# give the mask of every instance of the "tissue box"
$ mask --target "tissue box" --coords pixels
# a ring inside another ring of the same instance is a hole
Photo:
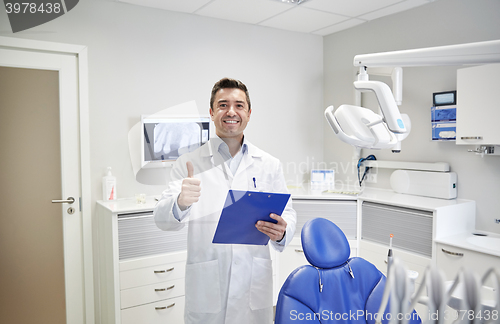
[[[333,190],[334,188],[335,183],[334,178],[334,170],[311,170],[311,190]]]
[[[451,141],[456,140],[456,105],[451,105],[449,106],[437,106],[431,108],[432,135],[432,141]]]
[[[431,110],[431,121],[433,122],[456,121],[456,106],[438,106],[436,107],[432,107]]]
[[[456,140],[456,122],[433,122],[432,125],[432,140],[437,141],[451,141]]]

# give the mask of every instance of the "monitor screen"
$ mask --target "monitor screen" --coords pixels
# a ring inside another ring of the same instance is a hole
[[[166,162],[170,164],[183,154],[189,152],[193,151],[208,141],[209,137],[209,131],[210,117],[167,117],[142,117],[142,128],[143,145],[142,154],[142,166],[149,165],[149,167],[154,167],[167,166]]]

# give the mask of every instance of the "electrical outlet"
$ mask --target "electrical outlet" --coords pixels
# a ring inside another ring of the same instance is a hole
[[[367,182],[365,183],[377,183],[377,173],[373,173],[369,172],[366,177],[365,181]]]

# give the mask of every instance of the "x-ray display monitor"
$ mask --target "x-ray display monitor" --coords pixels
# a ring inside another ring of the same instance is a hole
[[[168,166],[170,164],[183,154],[193,151],[208,141],[209,137],[209,131],[210,117],[154,117],[152,118],[142,117],[143,157],[142,166],[148,165],[150,167]]]

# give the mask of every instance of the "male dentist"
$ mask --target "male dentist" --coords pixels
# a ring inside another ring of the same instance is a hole
[[[155,222],[161,230],[178,230],[188,225],[188,247],[185,286],[185,323],[222,324],[251,324],[271,324],[273,320],[273,293],[272,265],[269,246],[234,244],[213,244],[212,240],[229,190],[248,190],[287,193],[286,183],[279,160],[251,144],[243,135],[252,111],[247,87],[240,81],[224,77],[213,86],[210,102],[210,114],[215,126],[217,136],[195,151],[182,155],[172,167],[170,187],[165,190],[155,209]],[[296,215],[290,199],[281,215],[270,214],[278,223],[258,221],[255,228],[269,236],[269,244],[280,253],[290,242],[296,229]]]

